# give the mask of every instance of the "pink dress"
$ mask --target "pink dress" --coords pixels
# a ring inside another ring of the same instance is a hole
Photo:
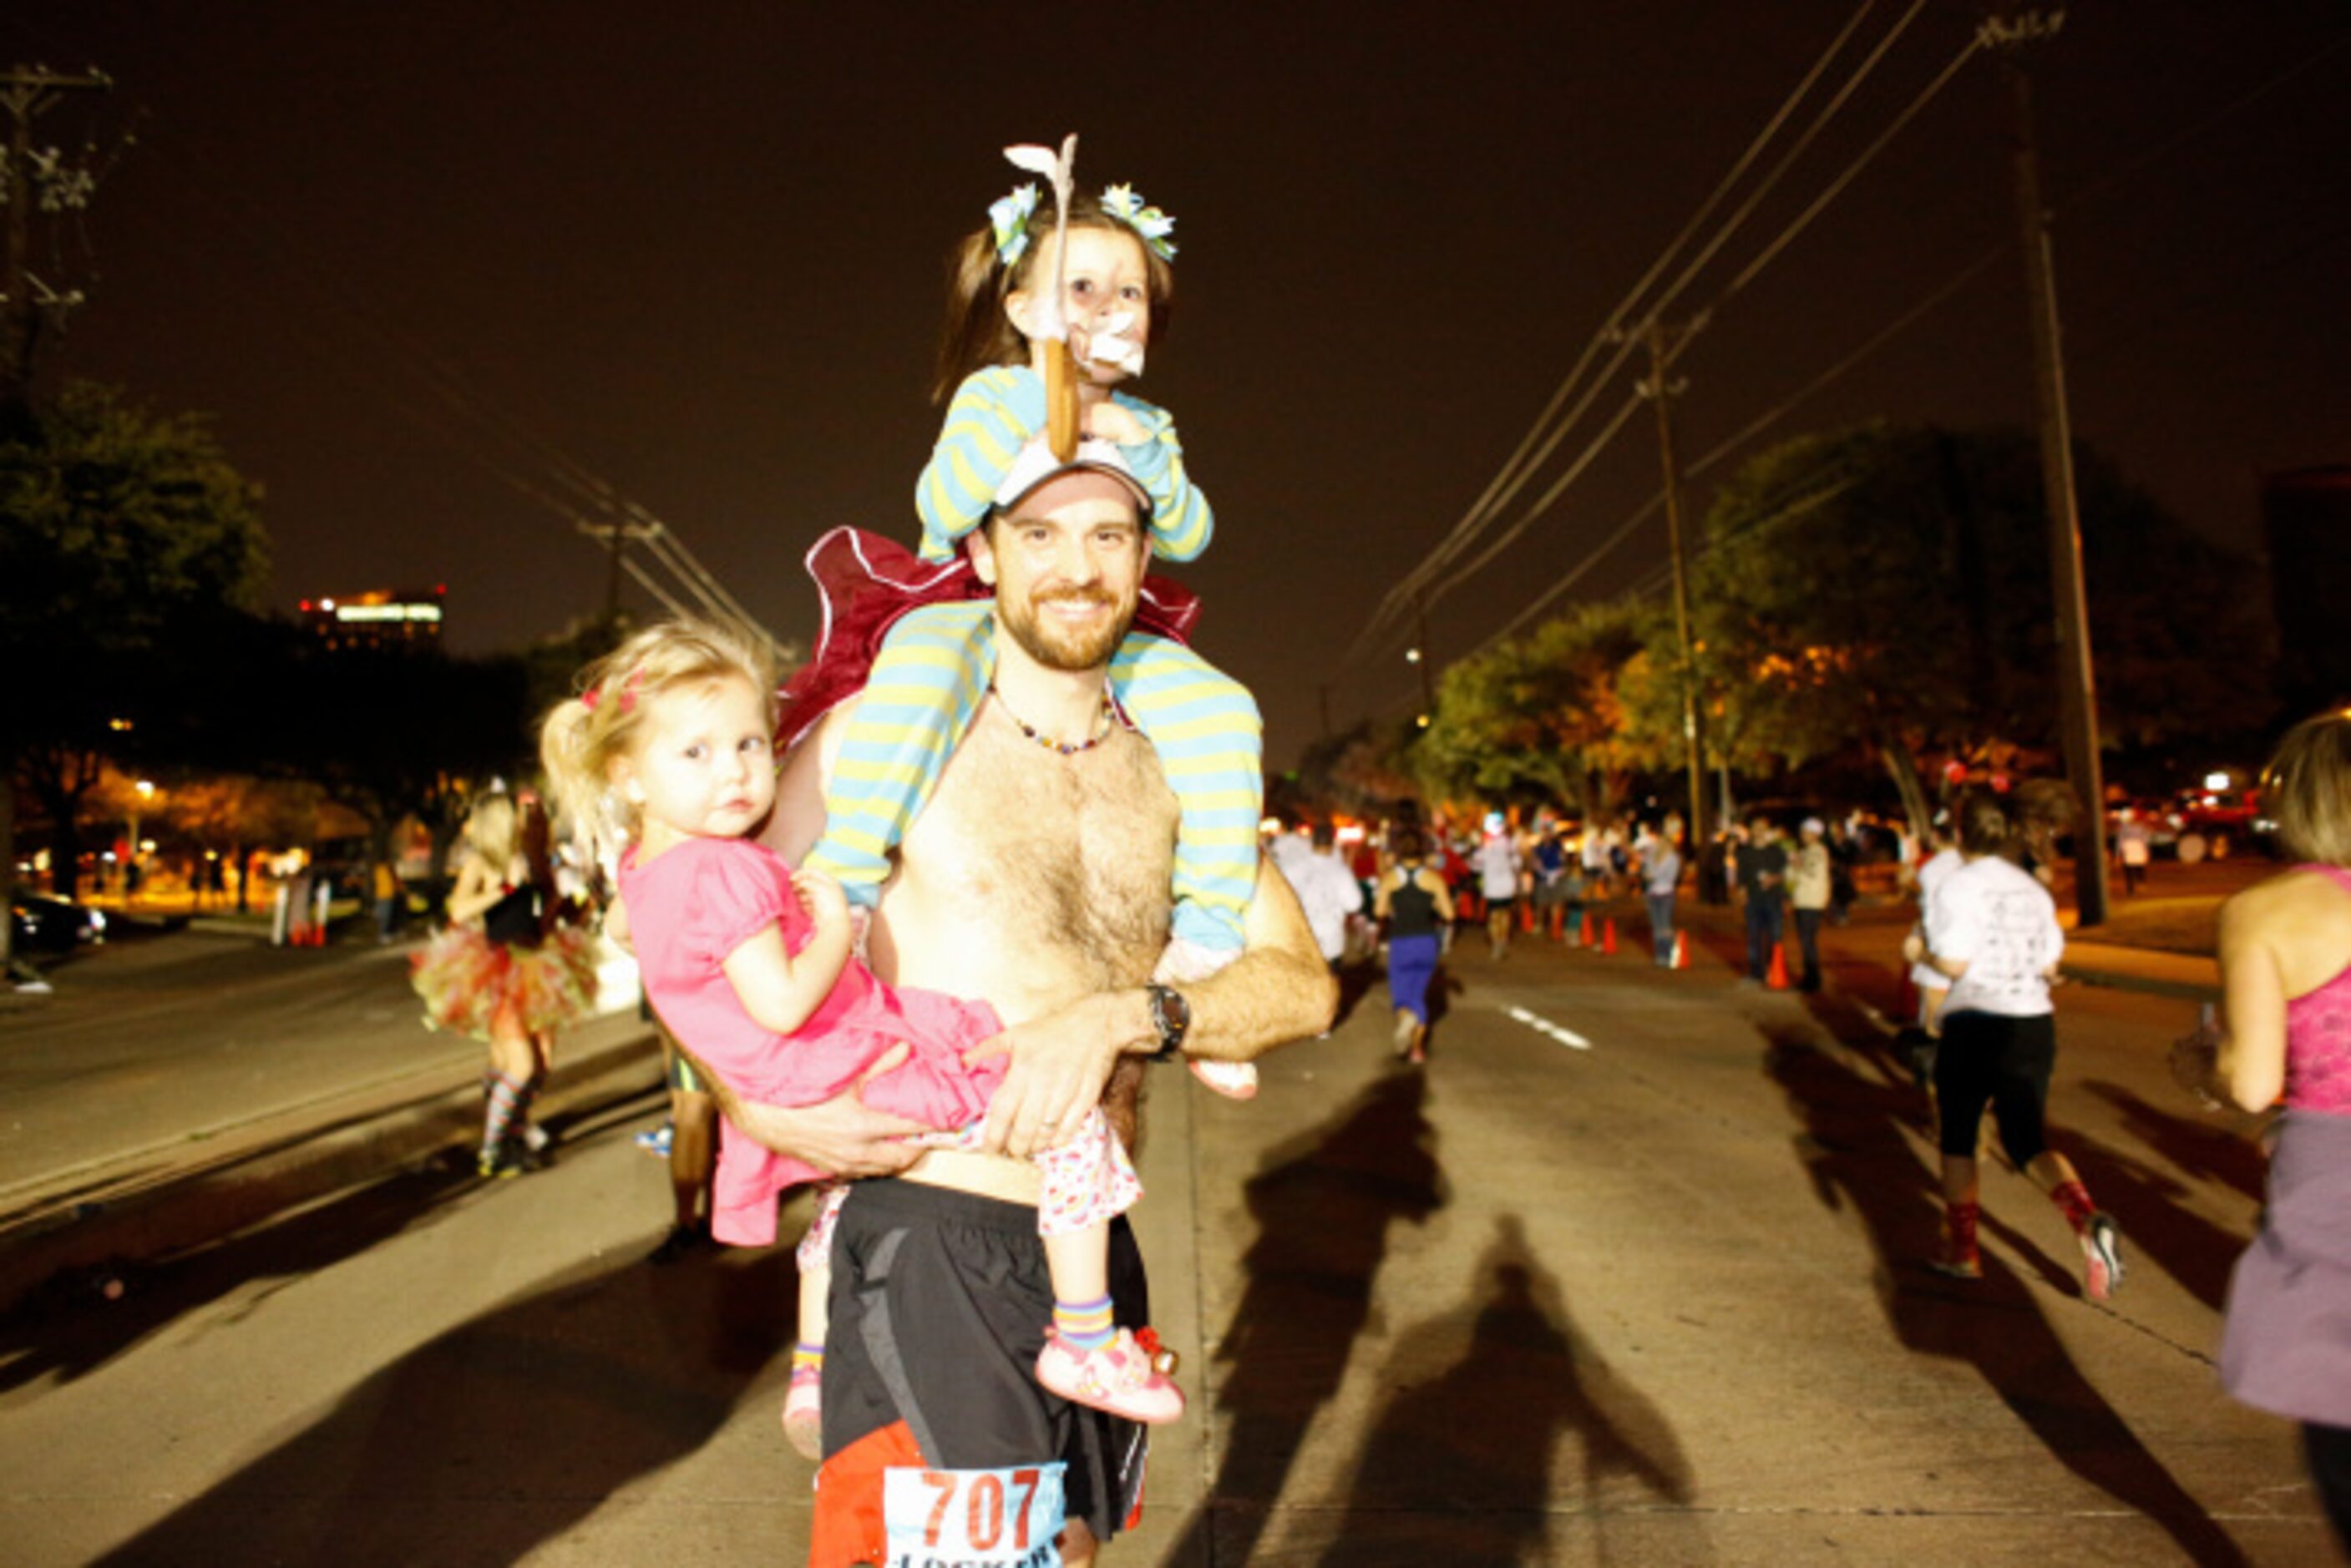
[[[902,1042],[914,1047],[907,1063],[867,1085],[862,1096],[870,1106],[943,1129],[954,1129],[984,1116],[988,1097],[1004,1075],[1002,1057],[967,1068],[960,1054],[1001,1032],[1002,1024],[988,1005],[919,990],[893,991],[852,959],[818,1011],[791,1036],[776,1035],[746,1012],[722,968],[726,958],[764,927],[780,926],[789,953],[803,951],[814,931],[780,857],[747,839],[685,840],[642,865],[633,846],[621,861],[620,875],[645,989],[664,1023],[737,1093],[751,1100],[787,1106],[819,1104],[846,1089],[879,1057]],[[777,1196],[789,1187],[820,1179],[825,1173],[770,1151],[729,1127],[725,1131],[714,1186],[713,1233],[722,1241],[755,1246],[774,1241]]]
[[[783,861],[766,847],[744,839],[693,837],[641,864],[634,846],[621,859],[620,877],[644,988],[661,1019],[693,1053],[747,1100],[789,1106],[819,1104],[851,1087],[877,1059],[902,1043],[912,1048],[906,1062],[862,1085],[865,1105],[961,1137],[932,1140],[968,1146],[1008,1064],[1000,1055],[967,1066],[961,1054],[1004,1031],[991,1006],[921,989],[887,987],[853,958],[816,1012],[790,1035],[774,1033],[748,1015],[723,970],[726,959],[765,927],[780,927],[788,952],[797,957],[814,934]],[[1125,1155],[1097,1109],[1076,1137],[1039,1156],[1044,1181],[1040,1229],[1050,1233],[1100,1222],[1132,1205],[1141,1192]],[[767,1245],[775,1240],[777,1197],[791,1187],[829,1179],[812,1166],[775,1154],[729,1126],[723,1132],[713,1192],[712,1234],[730,1245]],[[821,1209],[803,1262],[821,1262],[838,1193]]]

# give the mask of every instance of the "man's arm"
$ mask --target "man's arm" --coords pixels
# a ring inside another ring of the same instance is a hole
[[[676,1049],[690,1063],[721,1115],[739,1130],[769,1149],[837,1176],[855,1178],[893,1175],[915,1162],[922,1151],[901,1139],[928,1130],[922,1125],[865,1106],[855,1086],[830,1100],[799,1108],[746,1101],[680,1040]],[[902,1064],[911,1049],[902,1044],[878,1060],[859,1080],[859,1085]]]
[[[1244,920],[1245,950],[1231,964],[1207,979],[1179,986],[1192,1015],[1182,1049],[1187,1056],[1245,1062],[1281,1044],[1313,1036],[1328,1027],[1336,1012],[1338,989],[1287,880],[1275,868],[1261,864],[1255,893]],[[1124,1055],[1148,1055],[1160,1046],[1146,990],[1135,987],[1094,993],[1049,1015],[1013,1027],[981,1049],[983,1054],[1006,1053],[1012,1060],[1005,1080],[993,1097],[986,1129],[986,1146],[1022,1158],[1068,1135],[1102,1097],[1112,1070]]]

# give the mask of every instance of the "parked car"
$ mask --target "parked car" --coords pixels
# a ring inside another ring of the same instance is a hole
[[[104,913],[48,892],[19,886],[13,890],[11,899],[12,946],[15,950],[60,954],[71,952],[83,944],[103,941],[107,924]]]

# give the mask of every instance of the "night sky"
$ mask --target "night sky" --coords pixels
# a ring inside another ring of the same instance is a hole
[[[938,423],[925,395],[948,247],[1016,178],[998,148],[1079,130],[1081,182],[1127,181],[1178,218],[1177,320],[1136,390],[1173,410],[1220,532],[1186,577],[1207,600],[1198,645],[1260,694],[1278,763],[1333,722],[1401,710],[1416,688],[1400,642],[1342,661],[1377,602],[1466,513],[1614,307],[1855,11],[1856,0],[1625,0],[1515,6],[1164,5],[1143,8],[340,0],[16,0],[0,14],[0,60],[106,69],[119,90],[43,120],[44,139],[72,142],[140,115],[139,143],[100,191],[73,282],[92,296],[42,369],[120,383],[161,410],[210,410],[235,462],[266,486],[274,599],[446,582],[453,648],[516,647],[601,606],[605,559],[530,491],[554,492],[564,462],[662,518],[772,630],[805,640],[816,607],[798,559],[834,524],[914,536],[911,489]],[[2038,79],[2076,431],[2208,535],[2252,546],[2259,472],[2351,460],[2344,271],[2351,250],[2351,16],[2340,0],[2112,0],[2074,5]],[[1885,328],[2014,229],[1999,66],[1971,59],[1803,234],[1719,309],[1679,368],[1684,453],[1703,455]],[[1762,439],[1877,415],[1966,424],[2032,418],[2019,262],[2009,253]],[[1430,609],[1438,659],[1474,649],[1576,564],[1657,488],[1655,430],[1644,410],[1518,542]],[[1671,312],[1705,306],[1962,49],[1979,14],[1960,0],[1928,0],[1862,88]],[[1635,531],[1572,597],[1651,580],[1665,558],[1662,522]],[[1787,135],[1910,6],[1880,0]],[[1618,410],[1630,371],[1617,376],[1526,498]]]

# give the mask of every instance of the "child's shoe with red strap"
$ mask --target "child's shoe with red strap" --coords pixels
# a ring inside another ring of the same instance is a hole
[[[1090,1351],[1082,1350],[1049,1330],[1046,1344],[1036,1363],[1035,1374],[1041,1386],[1064,1398],[1140,1423],[1163,1425],[1182,1418],[1186,1405],[1181,1390],[1157,1366],[1158,1357],[1144,1348],[1129,1330],[1119,1329],[1108,1344]]]

